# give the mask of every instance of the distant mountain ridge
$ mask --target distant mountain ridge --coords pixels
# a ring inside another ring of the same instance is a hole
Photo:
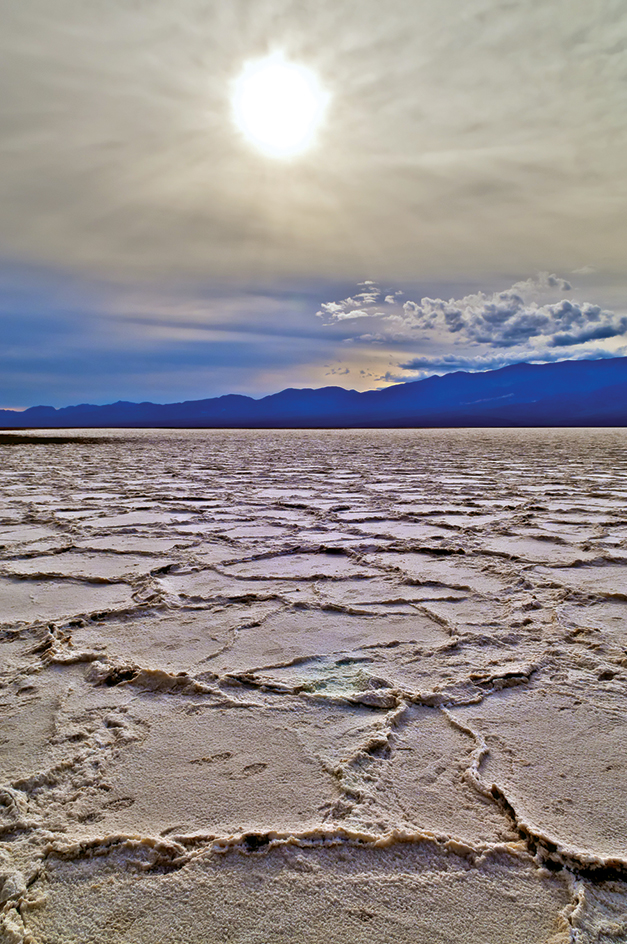
[[[338,387],[288,389],[259,399],[238,395],[166,404],[119,402],[101,406],[83,404],[56,409],[49,406],[35,406],[21,412],[0,409],[0,428],[253,428],[506,427],[541,426],[627,426],[627,357],[583,361],[566,361],[541,365],[522,363],[480,373],[456,372],[397,385],[382,390],[359,392]]]

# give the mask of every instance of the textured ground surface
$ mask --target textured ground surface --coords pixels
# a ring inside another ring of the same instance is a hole
[[[627,430],[431,431],[126,431],[26,433],[0,444],[0,941],[26,944],[288,942],[423,944],[554,944],[627,941]]]

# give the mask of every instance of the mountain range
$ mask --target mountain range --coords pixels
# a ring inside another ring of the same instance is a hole
[[[35,406],[20,412],[0,409],[0,428],[194,428],[489,427],[564,426],[627,426],[627,356],[607,359],[536,364],[521,363],[490,371],[472,373],[460,371],[371,391],[359,392],[338,387],[288,389],[259,399],[236,395],[166,404],[119,402],[106,405],[83,404],[56,409],[50,406]]]

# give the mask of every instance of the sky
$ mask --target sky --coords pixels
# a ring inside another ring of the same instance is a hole
[[[547,361],[627,355],[627,175],[627,8],[621,0],[229,0],[0,0],[3,27],[0,39],[0,408],[146,400],[169,402],[238,392],[258,397],[284,388],[335,385],[364,390],[454,370],[486,370],[521,361]],[[260,148],[241,125],[236,103],[238,83],[260,64],[279,61],[306,72],[322,95],[315,125],[302,152],[279,155]]]

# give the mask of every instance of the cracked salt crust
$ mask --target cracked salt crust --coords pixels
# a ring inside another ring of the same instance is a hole
[[[497,693],[478,706],[455,709],[455,714],[474,729],[482,730],[489,752],[482,769],[483,777],[500,785],[522,818],[554,843],[574,850],[582,859],[589,854],[597,858],[627,860],[627,839],[624,828],[627,811],[627,715],[614,708],[601,708],[593,702],[602,699],[601,693],[590,686],[586,702],[573,696],[567,688],[556,685],[552,692],[540,687],[524,691],[511,689]]]
[[[431,944],[580,944],[627,939],[626,767],[625,740],[627,538],[624,511],[625,430],[355,431],[113,431],[69,434],[69,442],[0,446],[3,461],[0,599],[0,940],[18,944],[63,944],[218,941]]]
[[[277,664],[297,658],[312,657],[320,653],[338,653],[351,652],[376,643],[384,644],[411,641],[433,646],[442,643],[446,638],[438,624],[416,613],[409,615],[372,616],[353,615],[332,611],[310,608],[306,609],[284,609],[268,615],[260,626],[243,630],[218,662],[221,672],[231,672]]]
[[[169,873],[150,870],[150,855],[140,849],[117,849],[97,858],[84,857],[76,862],[51,857],[47,866],[46,901],[24,909],[25,923],[37,940],[92,944],[102,941],[103,928],[111,944],[152,944],[157,927],[160,941],[176,944],[183,939],[191,944],[225,940],[253,942],[319,942],[369,944],[374,939],[402,944],[449,944],[452,940],[459,944],[534,944],[540,942],[567,944],[567,920],[560,914],[567,902],[566,888],[554,877],[539,878],[533,867],[506,856],[487,861],[481,869],[471,868],[465,858],[440,852],[427,842],[418,848],[370,849],[341,843],[331,849],[300,849],[296,846],[278,847],[262,858],[244,857],[238,852],[202,858]]]
[[[100,584],[82,583],[72,580],[65,580],[61,583],[56,583],[52,580],[38,579],[20,580],[0,577],[0,625],[41,620],[57,620],[77,614],[85,614],[93,611],[123,609],[133,606],[132,591],[131,587],[121,584]]]
[[[117,581],[142,574],[146,575],[160,566],[167,566],[168,562],[155,557],[136,557],[131,554],[114,554],[110,555],[89,553],[75,553],[71,552],[8,562],[4,567],[4,571],[10,575],[36,578],[57,577],[73,577],[79,579],[106,581]]]

